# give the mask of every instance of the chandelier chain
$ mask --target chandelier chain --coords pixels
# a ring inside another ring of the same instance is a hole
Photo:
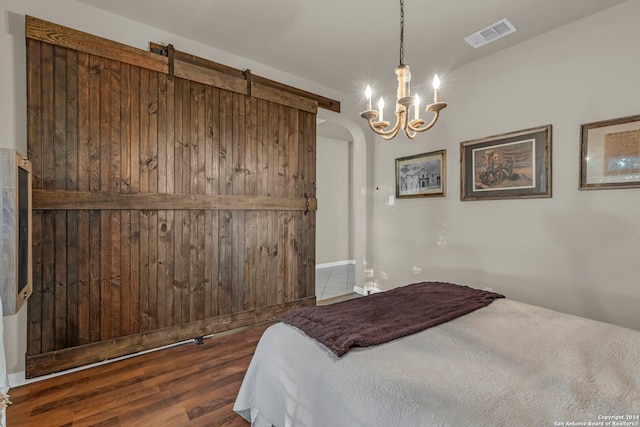
[[[400,0],[400,43],[399,60],[399,64],[402,65],[404,64],[404,9],[404,0]]]

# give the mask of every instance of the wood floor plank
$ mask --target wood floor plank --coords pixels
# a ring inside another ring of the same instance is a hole
[[[273,323],[267,322],[261,324],[223,333],[204,340],[204,344],[187,343],[87,369],[64,374],[9,390],[10,400],[14,403],[7,408],[7,426],[70,427],[142,426],[165,427],[187,426],[192,427],[248,427],[249,423],[233,412],[233,404],[257,344],[265,329]],[[356,297],[352,294],[320,302],[319,306]]]
[[[206,338],[203,345],[188,343],[79,371],[58,376],[11,389],[9,393],[12,402],[7,411],[8,426],[94,426],[209,426],[245,427],[250,424],[233,412],[233,403],[260,336],[273,323],[268,322],[211,338]]]

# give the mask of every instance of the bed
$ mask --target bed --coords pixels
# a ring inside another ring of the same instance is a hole
[[[640,332],[517,302],[506,298],[497,298],[487,305],[433,327],[377,345],[362,348],[357,345],[341,356],[292,325],[280,322],[269,327],[262,336],[244,379],[233,409],[257,427],[314,426],[386,427],[395,426],[532,426],[605,425],[640,426]],[[365,306],[374,295],[379,301],[386,296],[377,294],[357,299],[358,303]],[[394,311],[402,311],[404,306],[393,303]]]

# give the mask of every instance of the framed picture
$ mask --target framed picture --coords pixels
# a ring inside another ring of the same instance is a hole
[[[590,189],[635,188],[640,187],[640,115],[585,124],[581,124],[580,190]]]
[[[396,198],[427,197],[446,196],[446,149],[407,157],[395,159],[396,171]]]
[[[540,127],[468,141],[461,142],[461,201],[473,200],[551,197],[551,124]]]

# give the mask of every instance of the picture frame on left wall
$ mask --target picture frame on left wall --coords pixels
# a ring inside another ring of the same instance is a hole
[[[433,197],[442,197],[446,196],[446,149],[405,157],[395,159],[396,179],[396,198]]]

